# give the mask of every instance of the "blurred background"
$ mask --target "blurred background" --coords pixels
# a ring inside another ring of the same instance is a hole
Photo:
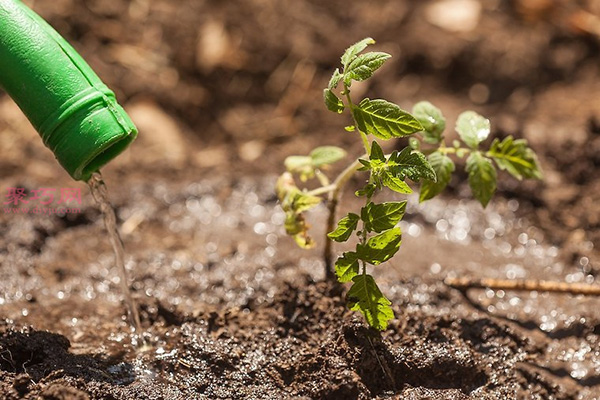
[[[491,118],[494,136],[512,135],[527,138],[541,157],[547,181],[518,186],[509,179],[500,182],[500,189],[512,197],[520,194],[535,205],[566,206],[572,209],[561,223],[570,228],[582,227],[597,240],[600,211],[600,204],[588,198],[599,190],[592,170],[599,165],[600,93],[599,69],[600,51],[600,4],[592,0],[465,0],[329,2],[280,0],[217,1],[201,0],[162,1],[76,0],[36,1],[25,1],[68,39],[112,89],[138,125],[141,135],[128,151],[105,169],[108,181],[113,175],[126,180],[156,174],[181,179],[217,174],[277,174],[286,155],[309,152],[315,145],[334,144],[346,147],[352,156],[360,153],[359,142],[341,128],[348,122],[329,113],[322,104],[322,91],[346,46],[369,35],[377,40],[377,48],[394,56],[369,84],[355,87],[358,95],[386,98],[408,108],[425,98],[444,110],[450,129],[459,112],[471,108]],[[0,187],[41,180],[66,184],[69,180],[9,98],[0,93]],[[577,212],[592,207],[594,212]]]

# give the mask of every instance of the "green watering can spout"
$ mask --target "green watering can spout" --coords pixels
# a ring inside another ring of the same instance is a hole
[[[87,181],[92,174],[122,152],[136,137],[138,131],[127,114],[117,102],[114,93],[106,86],[77,52],[47,23],[19,0],[0,0],[0,87],[10,95],[37,130],[46,146],[52,151],[59,162],[74,179]]]

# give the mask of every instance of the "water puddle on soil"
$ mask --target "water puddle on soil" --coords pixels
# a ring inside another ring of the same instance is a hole
[[[100,172],[95,172],[88,181],[89,186],[93,197],[102,213],[107,232],[115,257],[115,263],[120,275],[119,280],[127,311],[128,319],[132,329],[133,333],[131,340],[134,347],[145,345],[144,339],[142,333],[140,318],[135,301],[132,296],[129,284],[129,275],[125,266],[125,254],[123,244],[117,228],[115,212],[114,211],[108,197],[108,191]]]

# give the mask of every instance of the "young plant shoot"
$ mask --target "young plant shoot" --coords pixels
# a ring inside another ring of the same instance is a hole
[[[536,156],[523,139],[515,140],[511,135],[501,141],[496,138],[487,149],[481,147],[490,134],[490,121],[473,111],[465,111],[458,117],[455,128],[460,139],[447,146],[444,140],[446,121],[440,110],[426,100],[415,105],[411,114],[387,100],[365,98],[356,103],[351,94],[352,82],[365,81],[392,56],[383,52],[364,52],[368,46],[375,43],[373,39],[367,38],[349,47],[341,58],[341,68],[336,69],[323,93],[325,104],[330,111],[340,114],[348,111],[353,122],[345,129],[361,137],[365,153],[346,168],[338,177],[331,181],[322,173],[327,166],[345,157],[345,151],[333,146],[319,147],[306,156],[290,156],[285,160],[286,171],[278,180],[277,193],[286,214],[285,229],[302,248],[312,248],[314,244],[302,213],[316,206],[327,196],[329,213],[327,240],[343,243],[356,234],[358,242],[354,248],[341,254],[335,262],[335,275],[339,282],[352,284],[347,294],[347,303],[350,310],[360,311],[370,326],[383,331],[394,316],[390,303],[368,271],[371,266],[376,267],[389,260],[397,253],[401,245],[402,233],[399,224],[406,210],[406,200],[378,203],[373,200],[378,192],[387,189],[407,196],[413,191],[408,182],[420,185],[420,202],[427,200],[441,193],[448,184],[455,169],[453,158],[466,159],[465,166],[473,196],[485,207],[496,190],[497,168],[504,170],[519,180],[526,178],[541,179],[541,173]],[[340,194],[344,185],[356,173],[365,173],[366,183],[355,195],[364,199],[364,206],[355,213],[348,213],[335,224],[335,213]],[[408,147],[385,155],[378,141],[411,136]],[[298,188],[294,180],[294,174],[303,182],[316,177],[321,186],[309,191]],[[327,241],[325,249],[326,276],[332,277],[330,262],[331,242]]]

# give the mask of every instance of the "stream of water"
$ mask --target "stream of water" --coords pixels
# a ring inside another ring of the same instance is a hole
[[[108,191],[100,172],[95,172],[91,177],[88,182],[92,195],[101,211],[103,215],[104,222],[108,235],[109,239],[115,255],[115,262],[120,275],[120,285],[126,307],[129,322],[133,330],[132,343],[135,346],[144,344],[139,314],[129,286],[129,275],[126,269],[124,260],[125,254],[123,244],[117,228],[115,213],[108,197]]]

